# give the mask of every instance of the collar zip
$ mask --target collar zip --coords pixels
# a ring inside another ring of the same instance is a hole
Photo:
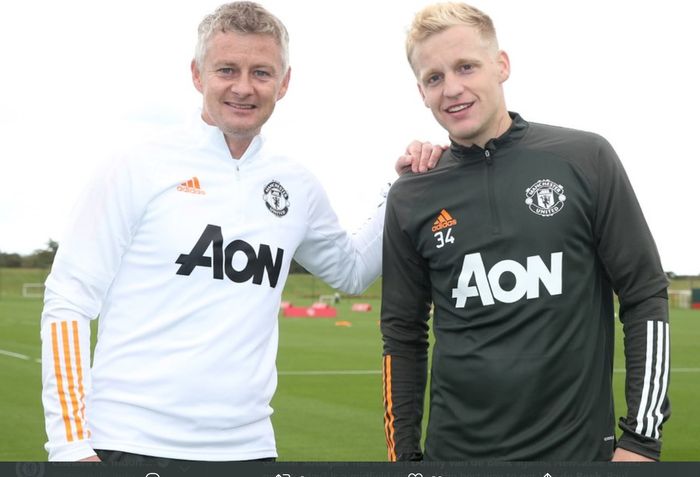
[[[512,123],[508,131],[499,137],[491,139],[486,143],[484,148],[474,145],[468,147],[452,142],[451,149],[456,158],[470,162],[482,160],[486,159],[486,162],[490,164],[497,149],[502,148],[507,145],[522,138],[526,134],[529,124],[516,113],[510,112]]]

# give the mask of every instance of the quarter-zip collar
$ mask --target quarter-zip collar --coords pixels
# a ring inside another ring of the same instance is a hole
[[[455,158],[462,162],[471,162],[484,159],[486,150],[490,152],[485,156],[492,156],[497,150],[506,146],[511,143],[519,141],[526,133],[530,124],[522,118],[518,113],[512,112],[508,112],[512,120],[511,125],[507,131],[497,138],[490,139],[486,144],[485,148],[475,145],[468,147],[458,144],[453,141],[451,143],[450,149]]]
[[[210,125],[203,120],[200,113],[199,122],[199,127],[202,133],[203,146],[214,149],[216,156],[221,158],[229,162],[234,163],[239,167],[259,156],[265,141],[261,134],[256,135],[240,158],[233,158],[223,133],[217,126]]]

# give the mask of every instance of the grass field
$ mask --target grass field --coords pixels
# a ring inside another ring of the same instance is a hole
[[[380,285],[376,282],[362,297],[342,299],[338,306],[338,319],[300,319],[280,318],[279,385],[273,404],[279,455],[281,461],[385,461],[386,457],[383,431],[380,364],[381,340],[378,326]],[[40,398],[40,365],[39,320],[42,304],[40,299],[21,298],[22,283],[43,281],[46,271],[0,269],[0,410],[0,461],[45,460],[43,417]],[[667,461],[700,461],[700,409],[694,409],[700,395],[700,311],[672,309],[671,313],[672,331],[672,366],[670,391],[673,413],[664,430],[663,459]],[[325,285],[309,276],[297,275],[290,278],[285,291],[285,299],[297,305],[310,305],[318,295],[333,293]],[[623,394],[622,345],[618,344],[614,378],[619,416],[624,408]],[[368,302],[374,307],[370,313],[351,312],[350,307],[355,302]],[[336,326],[336,321],[348,321],[352,326]]]

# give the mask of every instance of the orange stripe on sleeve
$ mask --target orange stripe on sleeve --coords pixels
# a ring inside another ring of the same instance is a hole
[[[76,357],[76,364],[78,383],[78,387],[80,407],[80,416],[82,421],[85,422],[85,396],[83,382],[82,364],[79,338],[78,325],[78,321],[73,321],[72,326],[74,346]]]
[[[65,392],[63,388],[63,377],[61,372],[59,350],[58,344],[57,327],[57,323],[51,323],[51,329],[52,345],[54,365],[54,371],[57,383],[57,391],[62,411],[62,415],[66,432],[66,437],[68,442],[73,441],[73,437],[68,413],[67,404],[65,398]]]
[[[61,322],[61,329],[63,342],[65,369],[66,367],[66,375],[68,383],[68,387],[73,413],[73,417],[75,421],[76,425],[77,439],[84,439],[83,433],[82,422],[79,411],[79,406],[75,390],[75,380],[73,374],[71,359],[68,323],[64,321],[65,322]]]
[[[388,423],[389,422],[387,414],[387,398],[386,387],[387,383],[386,376],[386,357],[383,357],[382,366],[382,390],[384,410],[384,417],[383,415],[384,423],[384,427],[387,449],[390,449],[391,445],[389,440]],[[389,455],[390,457],[390,450]]]
[[[384,385],[385,422],[385,431],[388,450],[388,458],[390,462],[396,462],[396,453],[394,437],[394,422],[393,407],[392,386],[391,363],[391,354],[384,357],[383,375]]]

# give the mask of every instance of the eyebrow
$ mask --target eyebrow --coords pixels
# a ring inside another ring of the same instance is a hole
[[[483,61],[471,58],[461,58],[454,62],[455,66],[459,65],[468,64],[472,64],[476,66],[480,66],[484,64],[484,62]]]
[[[229,61],[222,61],[220,62],[214,63],[213,67],[214,69],[225,68],[238,68],[240,67],[238,63]],[[273,71],[277,71],[275,65],[267,63],[261,63],[257,64],[251,65],[251,69],[268,69]]]
[[[454,61],[452,67],[453,68],[466,64],[470,64],[479,67],[483,65],[484,61],[472,58],[468,58],[460,58]],[[420,76],[421,81],[423,81],[434,74],[441,74],[443,70],[435,69],[430,69],[424,74]]]

